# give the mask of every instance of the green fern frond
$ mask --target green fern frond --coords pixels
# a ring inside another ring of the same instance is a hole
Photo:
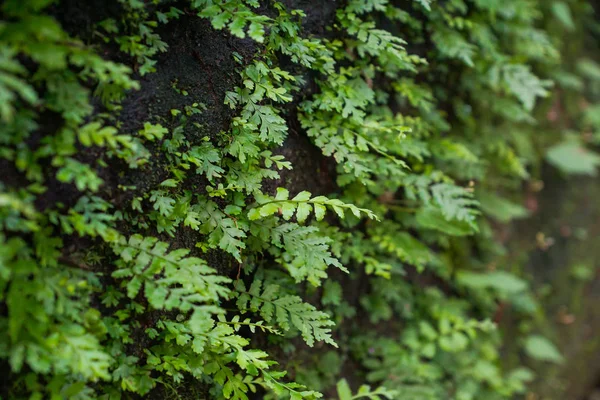
[[[117,270],[111,275],[117,279],[129,278],[126,285],[128,298],[135,298],[143,287],[145,296],[154,309],[178,309],[182,311],[187,311],[198,305],[217,302],[228,295],[229,290],[223,285],[231,281],[227,278],[216,274],[215,270],[207,266],[205,261],[195,257],[187,257],[189,250],[183,249],[168,251],[169,244],[152,237],[143,237],[139,235],[133,235],[127,240],[123,238],[113,246],[115,252],[120,258]]]
[[[323,341],[336,347],[337,345],[331,336],[331,328],[334,324],[327,313],[319,311],[313,306],[302,301],[299,296],[281,294],[279,286],[272,284],[265,284],[261,279],[255,279],[248,290],[242,281],[236,281],[235,286],[237,300],[236,304],[242,312],[251,311],[259,314],[268,323],[276,323],[282,330],[287,331],[293,328],[298,329],[308,346],[313,347],[315,341]]]
[[[318,221],[323,219],[328,208],[333,210],[337,214],[339,218],[344,219],[346,210],[350,212],[359,219],[363,214],[369,218],[378,220],[376,214],[369,210],[357,207],[351,204],[345,203],[337,199],[330,199],[324,196],[311,197],[311,193],[304,190],[291,199],[289,199],[289,191],[284,188],[278,188],[276,196],[273,198],[263,195],[258,194],[255,196],[258,204],[249,211],[248,216],[251,221],[270,216],[279,212],[285,220],[290,220],[295,214],[297,220],[301,223],[305,222],[312,212]]]

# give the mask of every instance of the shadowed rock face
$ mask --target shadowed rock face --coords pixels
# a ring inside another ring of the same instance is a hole
[[[141,89],[129,93],[123,102],[119,117],[120,129],[123,133],[135,132],[143,127],[144,122],[158,123],[172,129],[179,124],[169,111],[198,103],[203,112],[191,117],[186,129],[186,137],[192,146],[198,144],[207,136],[216,140],[220,133],[227,130],[236,112],[224,103],[226,93],[240,83],[239,71],[261,49],[253,40],[236,38],[223,31],[215,31],[208,20],[198,18],[194,12],[188,12],[178,19],[157,28],[162,40],[168,44],[168,52],[156,55],[156,72],[137,77]],[[285,185],[291,192],[308,191],[323,194],[335,191],[335,164],[323,156],[303,133],[295,116],[295,107],[313,87],[309,84],[296,94],[294,102],[288,106],[286,118],[290,127],[288,140],[275,153],[284,155],[294,166],[293,171],[282,171],[280,180],[264,181],[263,190],[274,193],[276,187]],[[99,195],[108,199],[117,207],[128,205],[132,198],[154,189],[169,176],[166,160],[158,156],[150,158],[150,164],[138,169],[130,169],[115,160],[111,167],[98,170],[99,175],[105,183],[100,189]],[[67,32],[86,40],[92,38],[95,24],[107,18],[118,18],[122,10],[118,4],[110,2],[81,2],[65,0],[51,10]],[[334,1],[316,3],[302,0],[289,0],[284,3],[290,9],[303,9],[307,15],[304,23],[305,35],[324,35],[326,27],[332,24],[338,4]],[[50,189],[41,201],[43,208],[59,201],[76,202],[79,195],[75,189],[50,182]],[[178,231],[175,238],[161,237],[177,246],[193,248],[196,242],[195,233]],[[120,52],[115,44],[109,43],[99,52],[106,57],[129,65],[133,65],[132,59]],[[202,176],[188,178],[186,188],[194,192],[203,192],[208,182]],[[224,273],[231,267],[230,260],[225,261],[226,255],[215,256],[214,266]],[[100,155],[93,149],[88,149],[80,155],[81,161],[93,163]],[[127,191],[117,190],[118,185],[135,186],[136,190]],[[146,145],[153,155],[160,155],[159,150],[150,143]],[[284,58],[282,64],[298,69]],[[234,59],[234,55],[242,60],[240,65]],[[180,94],[184,89],[187,95]]]
[[[139,78],[141,86],[140,90],[130,93],[124,102],[120,118],[124,133],[141,129],[145,121],[159,122],[170,129],[176,127],[170,118],[170,109],[179,109],[196,102],[204,106],[201,114],[191,117],[191,121],[199,123],[201,128],[191,127],[186,130],[187,138],[192,145],[200,143],[203,137],[216,138],[220,132],[227,130],[236,111],[223,103],[226,93],[240,83],[239,70],[241,66],[234,61],[234,53],[240,54],[245,62],[249,62],[259,49],[252,40],[234,38],[224,32],[214,30],[208,21],[192,16],[185,16],[161,28],[161,37],[169,46],[169,50],[157,57],[156,72]],[[296,117],[294,107],[311,88],[307,86],[302,93],[298,93],[286,116],[290,133],[284,144],[273,152],[282,155],[294,165],[291,171],[281,171],[281,179],[263,182],[264,191],[274,193],[277,187],[284,186],[294,193],[306,190],[320,194],[335,192],[335,163],[322,155],[320,150],[312,144],[301,129]],[[154,189],[162,181],[168,178],[168,173],[162,160],[158,157],[151,160],[152,166],[143,170],[113,169],[104,172],[102,177],[108,184],[106,196],[123,196],[116,203],[126,204],[135,194]],[[284,2],[290,8],[302,8],[308,13],[304,26],[308,35],[324,33],[324,28],[332,23],[337,5],[334,1],[315,3],[301,0]],[[238,267],[234,259],[225,253],[216,251],[203,254],[207,262],[221,273],[235,276]],[[195,232],[179,230],[174,238],[162,237],[177,247],[194,248],[198,239]],[[178,394],[185,399],[206,398],[205,388],[196,384],[183,386],[188,392]],[[193,192],[203,192],[207,182],[203,177],[190,178]],[[146,398],[162,400],[171,394],[163,392],[164,388],[157,388]],[[137,186],[136,193],[125,193],[115,190],[117,184]],[[183,96],[174,89],[175,82],[178,89],[187,91],[188,95]]]
[[[223,31],[214,31],[209,21],[194,16],[185,16],[163,27],[160,32],[161,37],[169,46],[169,50],[157,57],[156,72],[140,78],[141,89],[131,93],[124,102],[121,117],[124,131],[134,131],[141,128],[144,121],[160,120],[163,125],[169,126],[170,109],[180,109],[195,102],[204,105],[205,110],[199,115],[192,117],[192,121],[199,123],[202,127],[187,130],[187,138],[194,145],[206,136],[214,138],[221,132],[228,129],[231,120],[236,112],[224,103],[225,93],[240,83],[238,71],[242,67],[234,61],[234,54],[242,55],[243,62],[249,62],[260,48],[250,38],[242,39],[232,37]],[[290,131],[288,141],[276,152],[284,155],[294,165],[294,172],[281,175],[290,191],[307,189],[321,192],[334,188],[330,185],[319,185],[316,171],[331,170],[331,166],[326,166],[319,150],[313,146],[301,131],[292,104],[286,117]],[[304,26],[306,35],[321,35],[335,17],[336,1],[317,3],[299,0],[289,0],[283,3],[290,9],[301,8],[307,13]],[[155,186],[163,177],[140,176],[134,172],[132,176],[126,177],[141,190]],[[296,94],[295,105],[310,88],[306,87],[303,92]],[[185,97],[175,91],[173,85],[189,94]]]

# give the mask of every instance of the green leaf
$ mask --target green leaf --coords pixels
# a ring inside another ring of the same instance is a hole
[[[526,217],[530,214],[527,209],[521,205],[512,202],[506,199],[487,191],[477,191],[477,199],[479,200],[482,211],[486,214],[501,222],[506,223],[516,219],[521,219]]]
[[[72,158],[69,157],[64,160],[64,166],[59,169],[56,174],[57,180],[67,183],[74,183],[79,191],[89,190],[92,192],[97,192],[99,188],[103,183],[102,179],[98,177],[97,173],[88,165],[80,162]]]
[[[550,148],[546,154],[546,159],[553,165],[566,174],[595,176],[597,172],[597,168],[600,163],[600,156],[588,150],[575,140],[567,140]]]
[[[449,221],[445,216],[441,209],[437,207],[425,207],[419,210],[416,215],[416,221],[422,228],[434,230],[453,236],[465,236],[474,234],[476,231],[471,224],[465,221]]]
[[[339,400],[352,400],[353,396],[350,388],[347,381],[345,379],[341,379],[343,380],[338,381],[336,387]]]
[[[552,5],[551,9],[554,15],[558,20],[567,30],[571,31],[575,29],[575,24],[569,6],[566,2],[562,1],[555,1]]]
[[[590,79],[594,81],[600,81],[600,65],[595,61],[591,59],[587,58],[582,58],[577,61],[577,71],[581,74]]]
[[[559,364],[563,362],[564,358],[554,344],[544,337],[539,335],[531,335],[525,339],[525,350],[529,356],[537,360]]]
[[[415,1],[421,5],[424,8],[428,11],[431,11],[431,4],[433,0],[413,0]]]
[[[173,188],[178,186],[178,181],[174,179],[168,179],[160,183],[160,186],[169,187]]]
[[[249,27],[248,32],[249,36],[254,40],[259,43],[263,43],[264,39],[264,26],[261,24],[254,22],[252,22]]]
[[[460,271],[457,275],[457,281],[461,284],[469,287],[478,289],[491,288],[498,290],[500,292],[508,294],[513,294],[521,292],[528,288],[528,283],[512,274],[502,271],[498,271],[487,273],[478,273],[467,271]]]
[[[168,133],[168,129],[165,128],[159,124],[152,124],[145,121],[143,129],[139,131],[139,134],[146,139],[150,141],[153,141],[158,139],[162,139],[165,134]]]

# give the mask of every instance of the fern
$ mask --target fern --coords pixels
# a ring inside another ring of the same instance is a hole
[[[246,246],[242,239],[247,236],[242,226],[235,220],[229,217],[218,209],[217,205],[211,201],[200,197],[198,203],[192,206],[191,210],[196,213],[198,220],[201,222],[199,231],[208,235],[208,243],[213,247],[217,247],[233,255],[236,259],[241,260],[241,252]]]
[[[344,378],[337,383],[336,387],[339,400],[351,400],[355,399],[366,398],[371,400],[390,399],[395,399],[399,392],[393,390],[389,390],[384,387],[380,387],[374,390],[372,390],[370,386],[362,384],[355,395],[352,394],[350,387],[348,383]]]
[[[17,99],[21,99],[31,105],[37,104],[39,100],[38,95],[34,88],[25,82],[22,78],[26,73],[26,68],[15,59],[15,50],[5,47],[0,50],[0,86],[2,95],[0,97],[1,104],[0,109],[0,115],[4,122],[11,122],[15,116],[16,109],[13,103],[17,103]]]
[[[431,11],[431,2],[432,4],[433,0],[414,0],[418,3],[424,8],[428,11]]]
[[[229,291],[224,285],[230,281],[226,278],[215,274],[215,270],[209,268],[203,260],[195,257],[186,257],[190,250],[183,249],[168,251],[169,243],[159,242],[156,238],[133,235],[127,240],[123,238],[113,246],[116,254],[120,257],[119,268],[111,275],[118,279],[128,278],[126,285],[128,297],[135,298],[143,287],[145,295],[150,305],[157,309],[178,309],[182,311],[187,311],[200,304],[213,303],[228,295]]]
[[[111,126],[102,126],[101,122],[95,121],[97,122],[91,122],[81,127],[77,132],[78,139],[82,145],[89,147],[93,145],[107,147],[112,150],[116,150],[122,148],[131,148],[133,145],[133,139],[128,135],[118,134],[118,130]]]
[[[301,297],[290,295],[281,295],[279,286],[272,284],[265,284],[261,279],[255,279],[247,290],[242,281],[237,281],[235,285],[237,300],[236,304],[242,312],[250,311],[260,313],[261,317],[268,323],[275,322],[283,331],[288,331],[293,327],[299,331],[308,346],[313,347],[315,341],[323,341],[336,347],[338,347],[331,336],[331,328],[334,324],[326,313],[319,311],[313,306],[302,301]]]
[[[455,58],[460,60],[470,67],[474,67],[474,63],[473,59],[475,54],[476,47],[470,43],[459,33],[446,29],[442,29],[435,32],[432,38],[436,44],[441,54],[449,58]]]
[[[446,219],[450,220],[465,221],[474,227],[476,217],[479,213],[476,207],[480,204],[474,198],[473,191],[450,184],[442,183],[432,185],[431,190],[434,201],[440,209]]]
[[[278,213],[282,215],[285,220],[290,220],[295,214],[297,221],[301,223],[305,222],[312,212],[318,221],[323,219],[328,208],[333,210],[337,214],[339,218],[344,219],[346,211],[350,211],[355,217],[360,218],[362,214],[366,215],[369,219],[379,219],[371,210],[359,208],[351,204],[347,204],[337,199],[329,199],[324,196],[311,197],[311,193],[306,191],[301,192],[289,200],[289,191],[284,188],[278,188],[276,198],[270,198],[263,195],[256,195],[258,205],[249,211],[248,216],[250,220],[255,220],[269,216]]]
[[[421,270],[436,261],[436,257],[432,251],[423,243],[406,232],[400,232],[394,231],[392,226],[387,224],[377,227],[375,227],[371,233],[373,242],[382,250],[388,253],[392,254],[400,260],[416,267]]]
[[[512,65],[505,65],[501,67],[493,69],[489,72],[492,76],[492,84],[498,85],[503,83],[509,92],[513,94],[522,103],[526,110],[531,111],[533,108],[538,97],[545,97],[549,94],[547,89],[551,86],[551,82],[547,80],[540,80],[537,76],[533,75],[528,66],[517,64]]]
[[[526,281],[504,271],[476,271],[484,265],[502,265],[503,248],[487,216],[500,222],[526,215],[518,197],[527,178],[534,188],[539,156],[549,146],[548,160],[567,172],[595,173],[596,156],[581,143],[554,145],[554,127],[595,130],[594,105],[584,111],[560,105],[562,97],[590,104],[600,76],[597,64],[578,54],[590,15],[585,0],[557,1],[548,6],[539,0],[408,1],[348,0],[344,4],[296,2],[301,9],[287,9],[290,2],[247,0],[193,0],[183,2],[120,0],[117,8],[98,9],[98,15],[111,15],[79,32],[77,23],[65,24],[65,5],[43,0],[6,0],[0,10],[0,158],[7,173],[0,184],[0,358],[10,369],[1,391],[11,398],[98,398],[199,396],[243,400],[256,396],[312,400],[336,391],[340,400],[369,399],[513,398],[525,395],[532,373],[525,369],[507,370],[499,363],[501,338],[490,322],[473,320],[472,315],[494,315],[500,302],[519,305],[519,318],[529,319],[537,305]],[[271,196],[269,187],[304,183],[285,158],[288,134],[311,141],[323,155],[323,165],[335,164],[336,197],[315,196],[295,186],[281,187]],[[217,74],[195,54],[180,54],[208,69],[203,88],[186,60],[165,72],[163,63],[183,47],[172,45],[196,27],[213,47],[228,43],[233,61],[217,60],[225,69]],[[530,334],[523,342],[526,355],[557,360],[555,349]],[[562,92],[545,119],[533,111],[538,99],[551,95],[549,77],[556,77]],[[355,392],[339,376],[348,372],[347,353],[351,350]],[[292,337],[299,333],[308,347],[333,346],[309,351]],[[327,313],[308,303],[318,298]],[[352,274],[347,280],[330,266]],[[462,288],[460,299],[452,295],[454,287]],[[385,321],[385,329],[372,330],[379,321]],[[329,210],[343,220],[325,218]],[[141,101],[154,88],[152,101]],[[570,62],[560,63],[561,50]],[[290,382],[286,368],[299,382]],[[596,141],[593,133],[581,137]]]
[[[193,147],[186,153],[182,154],[181,160],[196,167],[196,173],[205,175],[212,182],[215,178],[220,178],[225,171],[220,165],[222,159],[219,151],[209,143],[203,143],[202,145]],[[183,165],[185,169],[188,165]]]
[[[292,223],[286,223],[278,226],[271,231],[271,241],[279,251],[275,252],[283,266],[287,269],[292,277],[297,281],[307,280],[315,286],[318,286],[323,279],[327,277],[326,270],[328,266],[333,266],[338,268],[345,272],[349,271],[332,255],[329,246],[332,241],[330,238],[317,234],[319,228],[313,227],[305,227]]]
[[[199,10],[199,16],[206,18],[210,18],[212,25],[215,29],[223,29],[226,25],[232,34],[243,39],[247,33],[250,37],[258,42],[263,42],[265,34],[265,26],[268,26],[270,20],[268,17],[255,14],[241,1],[229,1],[222,3],[216,3],[211,0],[193,0],[191,3],[192,7]]]
[[[103,181],[92,169],[91,167],[71,158],[67,158],[64,160],[64,164],[57,172],[56,177],[59,181],[69,183],[73,182],[79,191],[83,191],[87,189],[93,192],[97,192]]]

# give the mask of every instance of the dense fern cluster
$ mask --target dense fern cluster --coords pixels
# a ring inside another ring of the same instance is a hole
[[[504,248],[494,237],[494,226],[528,214],[517,198],[546,145],[551,144],[548,160],[572,173],[594,173],[599,157],[583,149],[581,138],[573,133],[557,144],[543,137],[534,105],[552,91],[553,80],[565,93],[580,93],[587,82],[600,83],[600,68],[591,60],[561,63],[562,37],[575,31],[573,19],[591,15],[590,6],[582,0],[546,2],[541,0],[352,0],[340,2],[326,34],[312,35],[302,24],[307,12],[276,1],[240,0],[149,1],[119,0],[112,2],[119,14],[96,22],[86,40],[60,26],[61,3],[49,0],[5,0],[0,25],[0,227],[0,357],[10,377],[2,392],[9,398],[121,399],[139,396],[244,399],[251,397],[309,399],[335,394],[341,399],[504,399],[524,393],[534,371],[501,362],[502,335],[492,319],[500,301],[511,303],[518,318],[530,318],[539,308],[526,280],[500,263]],[[256,52],[251,58],[234,53],[240,75],[221,101],[234,113],[224,131],[207,133],[193,118],[206,108],[175,81],[172,89],[190,104],[132,127],[120,117],[127,95],[141,87],[136,78],[158,71],[157,55],[169,49],[159,33],[182,18],[202,19],[231,36],[254,41]],[[336,193],[312,193],[287,187],[280,174],[295,167],[276,150],[286,142],[292,120],[336,167]],[[561,357],[546,338],[530,334],[535,327],[527,323],[516,339],[533,358],[557,362]],[[161,177],[153,187],[139,187],[123,178],[129,169]],[[595,105],[584,111],[582,129],[600,127]],[[280,187],[269,191],[264,183],[276,181]]]

